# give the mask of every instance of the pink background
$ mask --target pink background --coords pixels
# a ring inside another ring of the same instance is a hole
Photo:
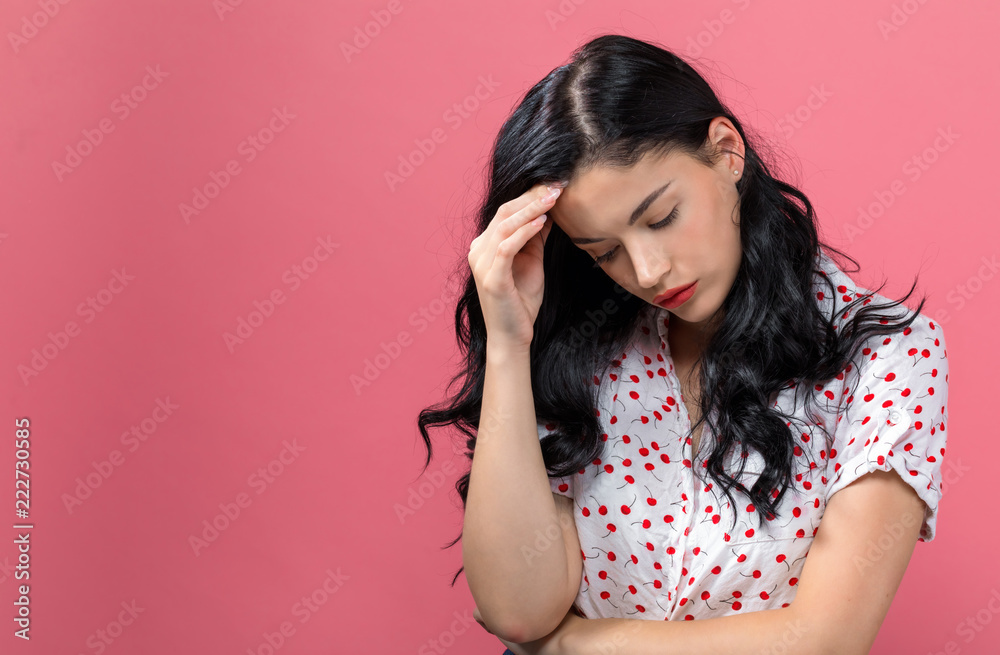
[[[880,1],[534,2],[475,3],[433,0],[388,2],[244,2],[219,16],[212,0],[153,3],[9,0],[0,7],[2,89],[0,259],[2,320],[0,500],[9,523],[0,527],[0,651],[96,654],[96,640],[132,601],[141,611],[109,644],[106,653],[267,652],[267,634],[283,653],[498,652],[504,646],[471,620],[474,605],[464,577],[447,586],[461,559],[460,545],[441,550],[461,529],[460,501],[452,486],[467,464],[438,430],[433,464],[419,477],[424,453],[415,424],[418,410],[441,399],[456,362],[448,272],[465,257],[487,154],[498,127],[525,91],[588,39],[610,31],[655,40],[694,60],[744,121],[772,141],[790,179],[814,201],[825,237],[860,260],[865,287],[889,278],[885,294],[900,297],[918,273],[930,316],[946,326],[951,368],[948,464],[954,463],[934,542],[918,545],[873,653],[995,652],[1000,625],[987,603],[1000,586],[996,549],[995,500],[997,349],[974,350],[996,338],[998,283],[984,263],[1000,255],[995,206],[998,86],[995,3]],[[14,438],[16,417],[31,419],[31,642],[13,638]],[[280,299],[243,342],[229,347],[224,339],[277,291]],[[225,187],[187,222],[180,211],[214,175]],[[372,384],[356,389],[351,381],[406,331]],[[96,468],[112,471],[78,503],[66,501]],[[225,528],[197,551],[188,540],[215,518]],[[412,153],[437,130],[446,137],[422,162]],[[348,59],[342,48],[366,29],[377,34]],[[394,186],[385,178],[410,156],[416,165]],[[992,621],[978,632],[960,626],[977,614]],[[241,143],[264,130],[254,159]],[[400,520],[397,510],[415,498],[424,503]],[[37,351],[47,365],[25,378]],[[123,93],[136,105],[125,116]],[[323,604],[298,604],[313,593]],[[286,620],[295,633],[278,637]],[[925,164],[915,180],[914,156]]]

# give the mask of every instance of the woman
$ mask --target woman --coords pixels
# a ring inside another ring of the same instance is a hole
[[[455,326],[465,358],[460,389],[446,405],[422,411],[418,423],[431,457],[427,426],[453,424],[466,434],[472,469],[456,485],[465,507],[462,560],[480,623],[515,653],[631,653],[756,652],[775,647],[803,652],[868,653],[917,542],[933,540],[945,443],[948,365],[942,328],[915,310],[895,301],[856,285],[818,239],[813,208],[803,192],[773,177],[737,119],[692,68],[668,50],[631,38],[609,34],[590,41],[529,91],[499,132]]]

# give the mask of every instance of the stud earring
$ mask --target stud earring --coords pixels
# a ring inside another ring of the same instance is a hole
[[[735,170],[733,171],[734,175],[738,175],[739,173],[739,171],[737,170]]]

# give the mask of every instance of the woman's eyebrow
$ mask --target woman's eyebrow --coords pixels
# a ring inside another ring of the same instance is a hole
[[[636,222],[656,199],[665,192],[673,180],[670,180],[649,194],[633,211],[628,221],[629,227]],[[575,244],[585,244],[603,241],[604,239],[578,237],[576,238],[571,238],[571,242]]]

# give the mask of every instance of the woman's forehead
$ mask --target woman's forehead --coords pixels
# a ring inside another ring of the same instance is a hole
[[[681,182],[689,173],[686,163],[682,161],[682,154],[656,158],[645,157],[631,167],[595,166],[575,177],[563,191],[549,212],[561,227],[580,223],[582,227],[590,223],[610,221],[612,224],[626,226],[636,211],[642,211],[665,195],[682,186]]]

